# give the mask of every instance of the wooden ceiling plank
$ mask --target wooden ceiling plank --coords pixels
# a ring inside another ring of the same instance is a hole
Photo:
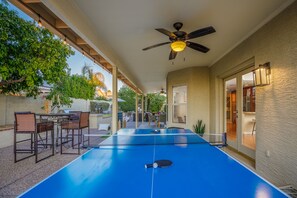
[[[21,0],[25,3],[41,3],[41,0]]]
[[[94,49],[90,49],[90,55],[95,56],[99,55]]]
[[[55,24],[56,28],[63,29],[68,28],[70,27],[61,20],[60,19],[56,19]]]
[[[78,45],[84,45],[88,43],[81,38],[77,38],[76,41]]]

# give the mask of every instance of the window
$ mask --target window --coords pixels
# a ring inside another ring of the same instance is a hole
[[[173,118],[172,122],[175,123],[186,123],[187,107],[187,86],[175,86],[177,87],[173,87]]]

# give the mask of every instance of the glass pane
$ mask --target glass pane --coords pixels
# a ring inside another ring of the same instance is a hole
[[[187,105],[185,104],[181,104],[177,105],[173,105],[173,122],[176,123],[186,123],[186,115]]]
[[[227,133],[227,139],[231,141],[236,141],[236,120],[237,116],[236,99],[236,78],[234,78],[225,82],[226,94],[225,93],[226,99],[225,98],[226,103],[225,106],[226,112],[226,116],[225,120]]]
[[[178,87],[173,87],[173,111],[172,122],[175,123],[186,123],[187,107],[187,86],[176,86]]]
[[[187,86],[180,86],[176,87],[173,87],[173,102],[174,104],[187,103]]]
[[[253,72],[251,72],[244,75],[242,75],[242,86],[243,84],[242,96],[243,100],[242,101],[243,103],[242,108],[242,145],[252,149],[255,149],[256,141],[255,132],[256,128],[255,111],[256,110],[255,101],[256,97],[255,92],[255,88],[253,80]]]

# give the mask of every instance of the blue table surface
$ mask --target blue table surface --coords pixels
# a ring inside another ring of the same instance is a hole
[[[150,145],[134,146],[129,145],[107,146],[93,149],[78,158],[24,193],[19,197],[98,197],[107,198],[111,197],[136,198],[146,198],[156,197],[165,198],[170,197],[174,198],[201,197],[257,197],[261,198],[278,197],[287,197],[285,194],[222,151],[216,147],[206,144],[194,144],[188,144]],[[146,169],[144,165],[159,159],[167,159],[173,162],[172,166],[165,168],[150,168]],[[191,130],[161,130],[159,134],[172,134],[176,133],[185,134],[186,141],[201,139],[203,141],[199,136],[191,135]],[[120,130],[117,134],[146,134],[151,132],[151,129],[135,130]],[[114,137],[110,137],[104,142],[114,142]],[[133,138],[131,138],[128,141],[134,142]],[[136,141],[140,141],[136,137]]]

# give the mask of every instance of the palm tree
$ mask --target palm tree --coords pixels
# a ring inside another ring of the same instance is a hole
[[[82,69],[82,75],[87,78],[88,81],[89,79],[89,82],[98,88],[103,90],[106,91],[107,89],[105,82],[104,84],[105,78],[103,74],[99,72],[95,73],[93,73],[93,71],[89,65],[85,64]]]

